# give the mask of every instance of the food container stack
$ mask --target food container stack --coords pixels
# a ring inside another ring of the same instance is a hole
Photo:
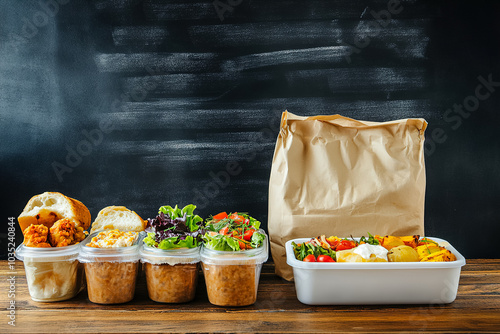
[[[34,301],[45,302],[52,302],[66,300],[75,296],[84,288],[83,277],[83,267],[78,261],[79,245],[87,236],[86,230],[90,225],[90,213],[83,203],[56,192],[45,192],[31,198],[18,218],[18,221],[23,232],[24,240],[22,244],[17,247],[15,254],[16,258],[24,262],[29,294]]]
[[[88,297],[91,302],[101,304],[112,304],[125,303],[131,301],[134,297],[135,290],[139,267],[139,251],[141,238],[138,232],[121,232],[117,230],[110,230],[92,233],[89,238],[81,244],[81,248],[78,260],[84,264],[87,282]]]
[[[195,296],[198,279],[200,256],[199,251],[199,247],[194,248],[172,249],[166,250],[144,245],[140,251],[141,260],[144,264],[149,298],[154,301],[165,303],[185,303],[193,300]]]
[[[147,236],[144,240],[140,253],[145,269],[148,293],[151,300],[164,303],[184,303],[193,300],[195,296],[198,278],[200,257],[199,252],[201,243],[203,219],[194,213],[196,205],[190,204],[181,209],[177,205],[174,207],[167,205],[160,207],[156,217],[148,220],[146,228]]]
[[[212,217],[206,224],[207,231],[204,236],[204,243],[201,249],[202,270],[204,274],[209,302],[219,306],[247,306],[256,302],[261,269],[263,264],[268,258],[268,239],[266,233],[259,228],[260,222],[245,214],[232,213],[228,215],[224,212]]]
[[[207,292],[210,303],[220,306],[247,306],[255,303],[257,298],[257,293],[261,269],[263,264],[268,258],[268,242],[266,237],[261,248],[239,251],[215,251],[202,246],[201,251],[201,258],[203,271],[206,283]]]
[[[16,250],[16,257],[24,262],[27,281],[29,292],[32,300],[40,302],[55,302],[69,299],[77,295],[83,288],[83,266],[77,259],[79,252],[79,244],[64,247],[44,248],[39,248],[27,247],[22,243]]]
[[[209,300],[212,304],[222,306],[245,306],[255,304],[262,265],[268,258],[268,237],[260,227],[260,222],[247,214],[234,212],[229,214],[222,212],[209,218],[205,225],[202,218],[194,213],[196,206],[191,203],[182,208],[165,205],[160,208],[156,217],[145,221],[139,215],[123,206],[109,206],[102,209],[90,225],[90,212],[82,203],[58,193],[47,192],[33,197],[28,203],[18,219],[24,235],[24,242],[16,249],[16,257],[24,262],[30,295],[33,300],[45,302],[70,299],[83,289],[85,274],[89,301],[99,304],[117,304],[130,302],[134,297],[139,271],[143,262],[149,298],[154,301],[164,303],[183,303],[191,301],[195,298],[201,262],[205,279]],[[90,235],[85,231],[90,228]]]

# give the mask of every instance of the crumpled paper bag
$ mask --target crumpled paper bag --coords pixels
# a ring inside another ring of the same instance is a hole
[[[372,122],[355,120],[338,115],[326,116],[300,117],[286,111],[282,115],[281,125],[275,148],[270,177],[268,226],[272,254],[277,274],[288,280],[293,279],[292,268],[286,264],[285,242],[294,238],[315,237],[323,234],[344,237],[365,235],[369,232],[375,234],[411,235],[424,233],[424,207],[426,182],[424,158],[424,132],[428,123],[423,119],[405,119],[387,122]]]

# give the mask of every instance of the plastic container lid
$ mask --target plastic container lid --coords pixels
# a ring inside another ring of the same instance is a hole
[[[79,261],[84,263],[93,262],[135,262],[140,259],[139,252],[140,247],[145,234],[144,232],[139,232],[139,235],[134,242],[132,246],[111,248],[99,248],[86,246],[98,233],[103,232],[102,230],[89,235],[87,239],[80,243],[80,253],[78,257]]]
[[[167,264],[171,265],[182,264],[191,264],[200,262],[200,246],[193,248],[188,248],[168,249],[168,250],[151,247],[143,243],[139,251],[140,257],[142,262],[153,264]]]
[[[249,261],[255,264],[261,264],[268,260],[268,239],[267,234],[262,230],[258,231],[266,236],[261,247],[253,249],[238,251],[219,251],[211,250],[207,248],[203,245],[200,252],[201,261],[206,264],[225,265],[235,265],[248,264]]]
[[[46,262],[69,261],[74,260],[78,257],[79,249],[79,244],[61,247],[53,247],[49,248],[41,247],[28,247],[21,243],[17,248],[15,252],[16,258],[22,261],[29,259],[33,262]]]

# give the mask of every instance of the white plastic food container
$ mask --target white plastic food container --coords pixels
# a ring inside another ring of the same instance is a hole
[[[311,305],[386,304],[444,304],[453,302],[456,298],[459,282],[461,267],[465,265],[465,258],[453,247],[443,239],[429,237],[452,252],[456,257],[457,261],[447,262],[384,262],[362,263],[332,263],[304,262],[296,259],[293,250],[292,242],[302,243],[312,238],[305,238],[294,239],[286,242],[287,264],[293,268],[295,286],[298,300],[303,303]]]
[[[261,247],[254,249],[235,251],[216,251],[208,249],[202,246],[200,254],[207,292],[210,303],[219,306],[246,306],[254,304],[257,298],[257,293],[261,269],[263,264],[268,258],[268,237],[266,236]],[[259,233],[265,234],[264,230],[259,230]]]

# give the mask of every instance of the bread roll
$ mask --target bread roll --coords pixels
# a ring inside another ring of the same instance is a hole
[[[140,232],[144,230],[148,221],[144,221],[139,215],[123,206],[109,206],[101,210],[95,220],[92,224],[91,233],[102,230],[115,229],[122,231],[133,231]]]
[[[90,227],[91,217],[89,210],[84,204],[77,200],[66,196],[57,192],[45,192],[41,194],[33,196],[26,205],[23,211],[18,218],[19,224],[23,232],[30,224],[42,224],[50,228],[58,219],[66,218],[74,221],[76,225],[81,227],[85,230]]]

